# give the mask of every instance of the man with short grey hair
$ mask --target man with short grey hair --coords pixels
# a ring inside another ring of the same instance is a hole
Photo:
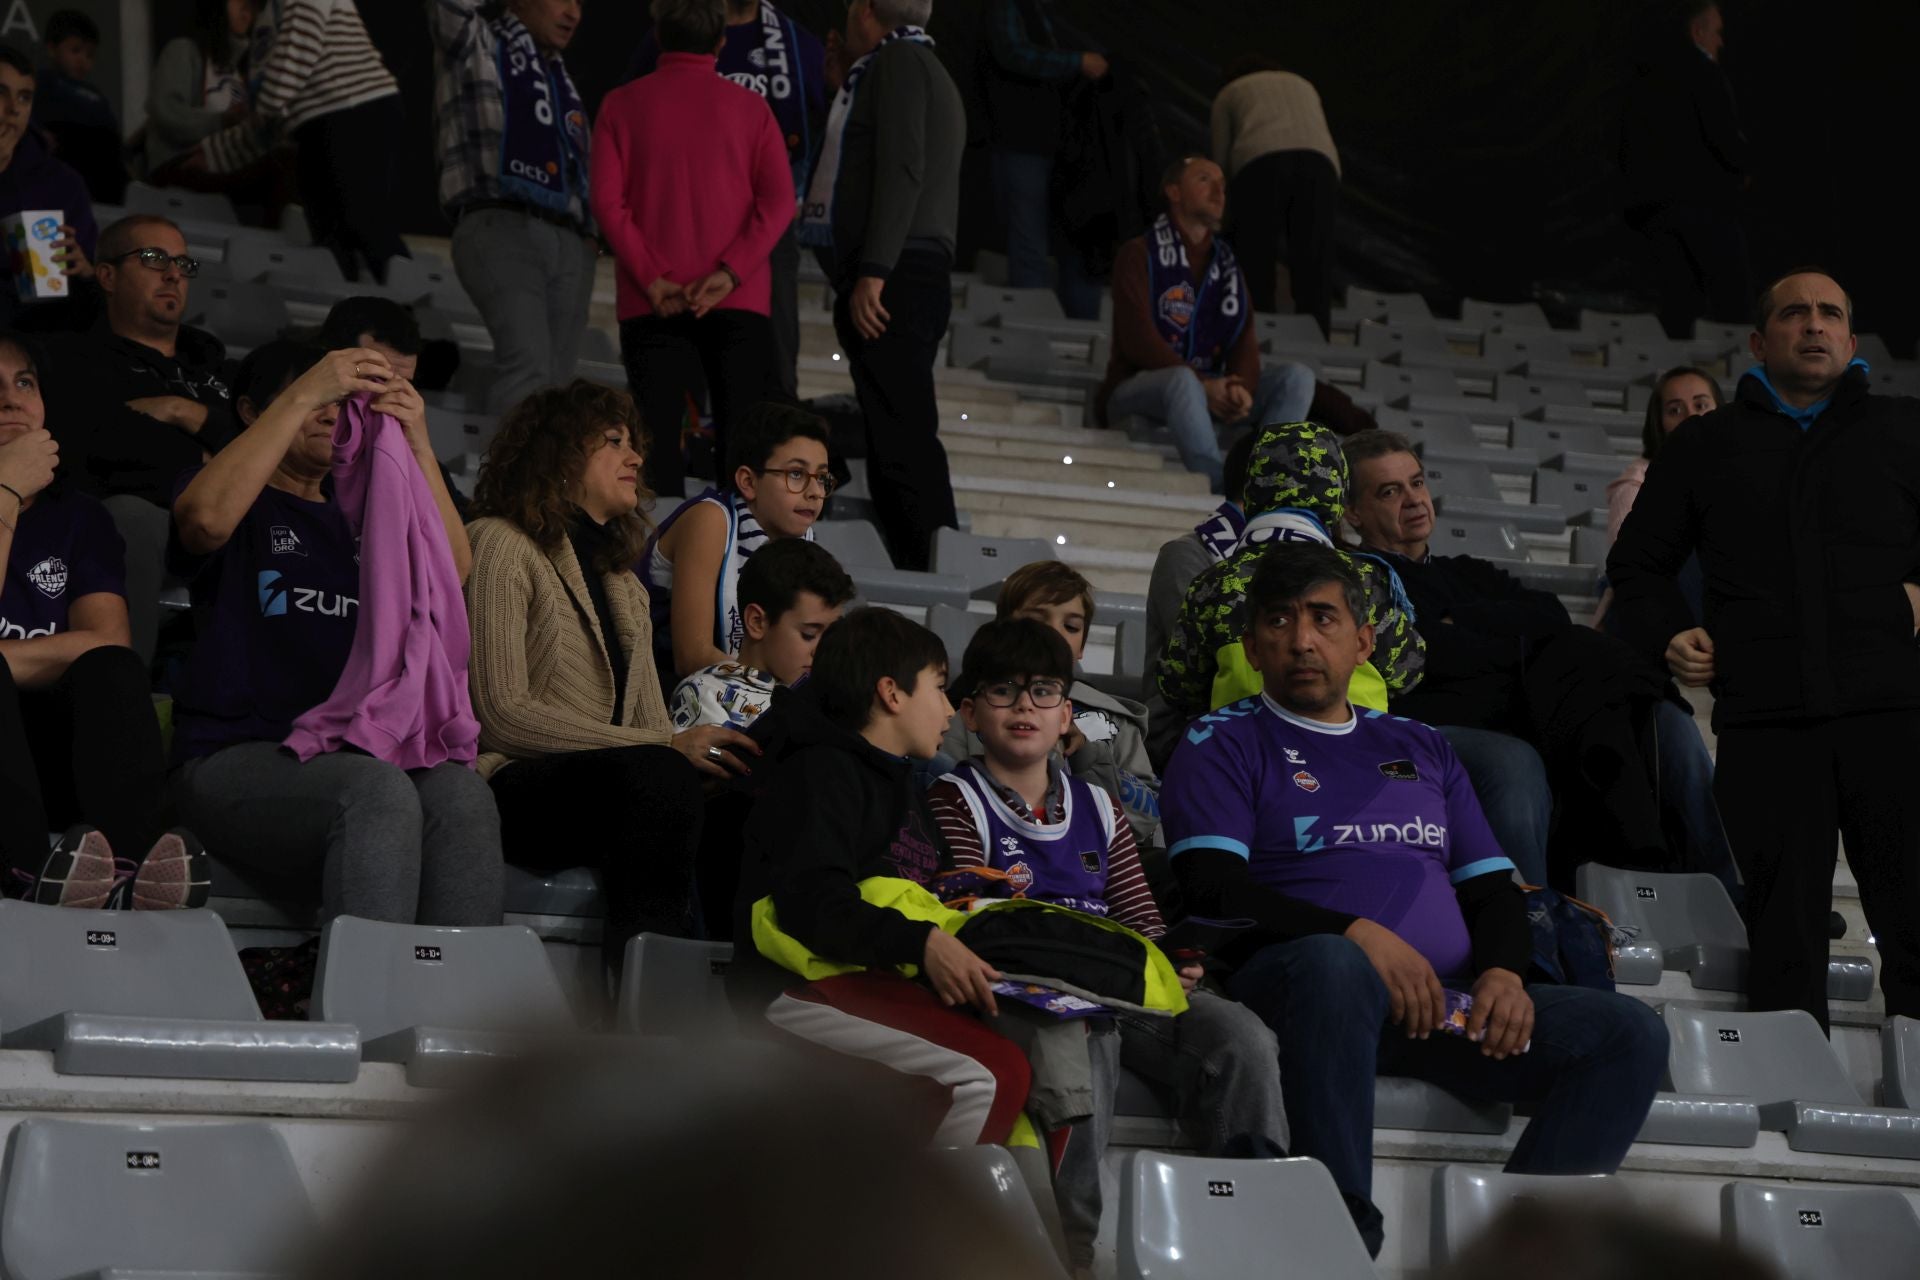
[[[1842,836],[1879,957],[1887,1014],[1920,1017],[1920,792],[1910,777],[1920,744],[1920,413],[1912,398],[1875,396],[1859,360],[1848,293],[1825,271],[1807,267],[1778,279],[1762,293],[1749,346],[1758,365],[1743,375],[1729,404],[1684,423],[1667,437],[1609,557],[1608,572],[1630,641],[1664,660],[1681,683],[1712,688],[1718,743],[1716,795],[1744,881],[1750,949],[1748,996],[1753,1010],[1803,1009],[1827,1024],[1828,921],[1838,839]],[[1696,551],[1705,576],[1704,625],[1697,624],[1674,579],[1683,562]]]
[[[951,311],[950,276],[958,219],[958,188],[967,125],[960,95],[924,31],[932,0],[853,0],[847,20],[846,51],[854,60],[830,111],[822,148],[802,204],[799,239],[821,252],[836,291],[835,330],[847,357],[867,427],[870,479],[877,513],[897,566],[924,570],[929,562],[934,529],[957,523],[947,459],[937,435],[938,415],[933,369]]]

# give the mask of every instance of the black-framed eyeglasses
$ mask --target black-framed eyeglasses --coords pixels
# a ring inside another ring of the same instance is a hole
[[[1036,709],[1049,709],[1060,706],[1066,695],[1066,685],[1057,679],[1041,679],[1027,682],[1001,681],[982,685],[975,696],[995,708],[1009,708],[1017,704],[1022,693],[1026,694]]]
[[[783,478],[789,492],[796,495],[804,494],[810,483],[818,483],[822,489],[823,496],[830,496],[836,485],[835,478],[830,471],[809,472],[803,468],[760,468],[759,475],[778,475]]]
[[[131,257],[136,258],[143,266],[156,271],[164,271],[170,265],[178,269],[183,276],[190,278],[196,277],[200,266],[196,258],[183,254],[174,255],[161,248],[150,246],[125,252],[105,260],[111,264]]]

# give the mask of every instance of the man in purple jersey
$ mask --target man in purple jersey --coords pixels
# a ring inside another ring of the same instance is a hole
[[[1194,916],[1257,921],[1225,961],[1238,964],[1228,990],[1271,1025],[1280,1042],[1292,1151],[1325,1162],[1374,1254],[1383,1242],[1382,1217],[1369,1198],[1375,1074],[1423,1078],[1475,1099],[1533,1103],[1535,1110],[1506,1167],[1526,1173],[1589,1174],[1613,1172],[1634,1140],[1665,1068],[1668,1035],[1650,1008],[1630,998],[1584,988],[1526,984],[1533,946],[1524,902],[1457,758],[1436,729],[1399,717],[1351,708],[1346,681],[1373,649],[1360,582],[1331,549],[1289,543],[1288,555],[1265,557],[1250,584],[1247,658],[1263,679],[1263,693],[1202,717],[1189,728],[1168,766],[1161,803],[1173,866]],[[1474,998],[1465,1035],[1442,1034],[1448,988]]]

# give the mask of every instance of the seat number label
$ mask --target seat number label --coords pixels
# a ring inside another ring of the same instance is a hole
[[[156,1171],[162,1168],[162,1158],[160,1153],[155,1151],[128,1151],[125,1156],[126,1168],[130,1170],[149,1171]]]
[[[427,963],[442,963],[442,948],[436,946],[418,945],[413,948],[415,961]]]
[[[1218,1198],[1231,1198],[1235,1196],[1234,1182],[1230,1180],[1210,1180],[1207,1184],[1208,1196]]]
[[[1741,1043],[1741,1032],[1737,1029],[1718,1029],[1718,1039],[1724,1043]]]
[[[86,942],[87,946],[111,948],[117,947],[117,932],[108,930],[87,930],[86,935]]]

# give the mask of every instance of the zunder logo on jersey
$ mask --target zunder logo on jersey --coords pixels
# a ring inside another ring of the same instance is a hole
[[[1412,847],[1445,850],[1447,838],[1447,827],[1426,821],[1416,814],[1405,823],[1381,822],[1336,823],[1331,825],[1333,846],[1396,843]],[[1316,852],[1327,847],[1327,839],[1314,833],[1314,827],[1321,819],[1316,815],[1294,817],[1295,847],[1299,852]]]

